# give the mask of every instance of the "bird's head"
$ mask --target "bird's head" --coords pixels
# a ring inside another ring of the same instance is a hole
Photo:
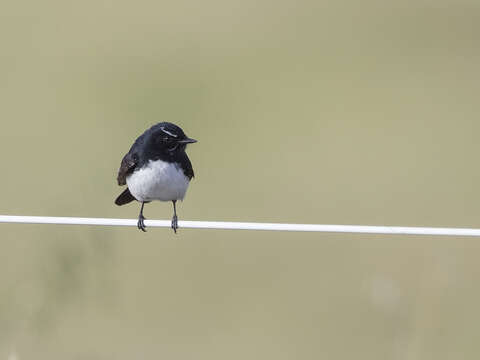
[[[153,144],[152,145],[158,150],[164,153],[169,153],[173,154],[179,151],[184,151],[188,144],[197,142],[197,140],[187,137],[181,128],[174,124],[166,122],[161,123],[157,124],[151,128],[151,134],[150,138]]]

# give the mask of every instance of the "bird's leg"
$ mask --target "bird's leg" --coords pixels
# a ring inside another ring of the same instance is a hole
[[[137,225],[138,229],[143,230],[141,231],[146,232],[146,227],[144,223],[145,217],[143,215],[143,210],[145,202],[142,202],[142,206],[141,207],[139,216]]]
[[[175,233],[178,228],[178,220],[176,212],[176,201],[178,200],[172,200],[174,211],[174,216],[173,214],[171,226]]]

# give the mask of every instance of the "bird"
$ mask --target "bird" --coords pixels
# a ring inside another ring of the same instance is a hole
[[[115,204],[119,206],[127,204],[135,200],[141,203],[140,211],[137,224],[138,229],[144,232],[146,231],[143,212],[145,204],[155,200],[164,201],[171,201],[173,205],[173,215],[171,223],[171,227],[176,234],[178,227],[178,219],[176,209],[177,200],[183,200],[190,182],[194,176],[194,170],[185,150],[188,144],[196,143],[198,141],[188,137],[180,127],[170,122],[160,122],[151,127],[138,137],[122,160],[118,171],[117,180],[119,186],[127,185],[126,189],[116,198]]]

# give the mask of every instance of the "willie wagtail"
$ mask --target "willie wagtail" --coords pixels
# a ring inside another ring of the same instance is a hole
[[[122,160],[117,179],[119,185],[128,185],[126,189],[115,199],[115,204],[120,206],[135,200],[141,202],[141,207],[137,225],[140,230],[145,231],[143,209],[145,204],[153,200],[172,201],[174,213],[171,226],[176,234],[178,223],[176,211],[176,200],[183,200],[190,181],[195,175],[190,161],[185,151],[187,144],[193,143],[197,141],[187,137],[181,128],[171,123],[162,122],[153,126],[138,137],[128,152]]]

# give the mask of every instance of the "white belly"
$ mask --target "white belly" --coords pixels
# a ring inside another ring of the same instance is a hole
[[[183,200],[189,183],[189,179],[184,174],[181,168],[173,164],[159,160],[151,161],[144,167],[134,172],[126,178],[127,185],[132,195],[139,201],[146,201],[159,200],[164,201],[179,200]]]

